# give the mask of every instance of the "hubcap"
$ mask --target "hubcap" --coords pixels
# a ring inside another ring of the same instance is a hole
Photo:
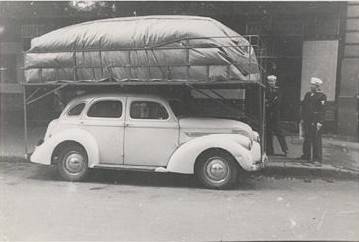
[[[79,173],[82,171],[84,164],[84,158],[81,154],[73,152],[74,153],[70,153],[66,158],[65,163],[65,167],[67,171],[74,174]]]
[[[222,182],[227,178],[229,171],[228,165],[221,159],[219,158],[212,158],[212,159],[208,161],[206,168],[206,173],[209,179],[213,182],[217,183]]]

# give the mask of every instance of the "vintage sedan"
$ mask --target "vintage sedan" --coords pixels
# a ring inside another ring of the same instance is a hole
[[[30,158],[31,162],[49,165],[56,165],[59,173],[65,180],[78,181],[84,178],[88,172],[89,168],[99,168],[122,169],[191,174],[195,174],[203,185],[209,188],[227,188],[236,182],[240,174],[247,171],[255,171],[261,168],[263,164],[258,133],[252,130],[250,126],[242,122],[234,120],[213,118],[200,118],[176,116],[168,100],[157,96],[134,94],[93,94],[74,99],[66,106],[59,118],[51,121],[47,129],[44,139],[40,141]]]

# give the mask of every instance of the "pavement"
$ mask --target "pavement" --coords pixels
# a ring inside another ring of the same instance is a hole
[[[343,179],[304,179],[293,177],[252,176],[239,183],[232,190],[215,190],[203,189],[194,177],[190,175],[120,171],[96,169],[82,182],[70,182],[62,181],[57,174],[57,168],[22,162],[0,162],[0,241],[274,241],[359,241],[359,180]]]
[[[351,138],[345,137],[340,137],[333,135],[323,135],[323,161],[321,165],[315,165],[296,159],[302,155],[302,145],[303,141],[296,135],[285,136],[288,145],[289,151],[286,157],[280,155],[280,149],[279,144],[276,138],[274,140],[274,149],[279,155],[270,156],[266,166],[265,173],[271,173],[304,174],[317,175],[332,174],[346,176],[354,176],[359,177],[359,142],[355,142]],[[25,142],[22,125],[10,123],[2,123],[0,129],[0,161],[24,160],[25,148]],[[34,125],[28,128],[28,153],[33,150],[37,141],[43,137],[47,127]]]
[[[297,136],[293,135],[291,136],[287,136],[286,139],[288,145],[289,151],[286,157],[280,154],[280,147],[275,137],[274,140],[274,148],[280,155],[270,156],[269,161],[266,165],[267,170],[274,170],[290,172],[300,172],[305,173],[305,171],[315,174],[323,175],[323,173],[336,173],[340,175],[355,176],[359,176],[359,143],[353,141],[347,137],[338,137],[334,135],[323,135],[323,160],[321,164],[314,164],[298,159],[302,154],[302,148],[303,140]]]

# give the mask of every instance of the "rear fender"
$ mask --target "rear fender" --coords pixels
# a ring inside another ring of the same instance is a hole
[[[197,158],[200,154],[206,150],[213,148],[219,148],[228,151],[236,160],[241,167],[247,170],[252,162],[252,156],[250,151],[244,147],[249,147],[250,141],[247,137],[237,134],[215,134],[211,135],[208,135],[196,138],[189,141],[180,146],[173,154],[170,159],[166,169],[167,171],[172,172],[190,174],[194,174],[194,166]]]
[[[67,141],[73,141],[78,143],[82,145],[85,149],[87,153],[88,157],[88,163],[89,167],[92,167],[99,163],[99,148],[97,143],[93,136],[87,131],[80,129],[69,129],[58,133],[47,139],[39,146],[35,150],[31,157],[31,161],[37,163],[47,164],[51,164],[52,155],[56,147],[60,144]]]

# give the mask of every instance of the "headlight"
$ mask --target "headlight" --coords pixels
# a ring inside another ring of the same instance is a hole
[[[253,141],[251,138],[248,146],[248,148],[250,151],[253,146]]]
[[[253,140],[259,143],[260,143],[260,134],[259,136],[258,132],[253,131]]]

